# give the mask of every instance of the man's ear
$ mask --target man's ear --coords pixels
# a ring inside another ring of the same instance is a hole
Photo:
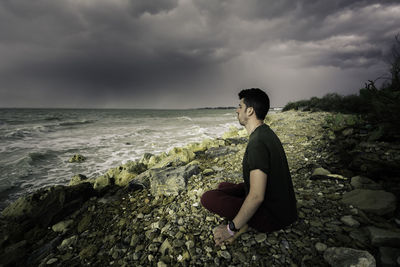
[[[248,107],[246,110],[248,116],[251,116],[254,112],[254,108],[252,107]]]

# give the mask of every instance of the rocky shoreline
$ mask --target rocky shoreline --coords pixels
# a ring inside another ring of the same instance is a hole
[[[106,266],[255,266],[377,266],[400,266],[400,224],[398,190],[398,180],[387,179],[396,174],[400,152],[399,144],[378,143],[371,140],[351,147],[356,164],[343,165],[343,151],[338,148],[338,143],[349,145],[349,140],[366,137],[354,125],[350,117],[338,123],[334,121],[332,113],[320,112],[315,113],[289,111],[268,115],[267,122],[281,139],[287,155],[298,202],[299,220],[288,228],[268,234],[259,233],[251,229],[230,246],[215,247],[211,230],[223,220],[201,207],[200,197],[204,191],[214,188],[222,181],[241,182],[241,162],[247,140],[246,132],[233,129],[221,138],[174,149],[167,154],[155,155],[147,154],[139,161],[120,166],[93,180],[89,180],[83,175],[73,176],[70,186],[56,186],[40,190],[33,194],[19,199],[2,212],[0,234],[0,266],[79,266],[83,265]],[[366,178],[368,173],[376,175],[378,170],[389,166],[392,170],[384,174],[386,179]],[[380,160],[375,166],[377,153]],[[362,153],[360,147],[371,154]]]

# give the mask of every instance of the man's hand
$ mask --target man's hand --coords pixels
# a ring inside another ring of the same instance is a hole
[[[228,232],[227,227],[227,225],[223,224],[220,225],[214,229],[214,240],[217,246],[224,244],[222,243],[233,236]]]

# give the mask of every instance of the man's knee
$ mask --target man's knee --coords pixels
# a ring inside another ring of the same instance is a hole
[[[209,191],[208,191],[204,193],[201,197],[200,201],[201,201],[202,206],[208,209],[209,209],[210,205],[211,201],[212,203],[213,194],[213,190]]]

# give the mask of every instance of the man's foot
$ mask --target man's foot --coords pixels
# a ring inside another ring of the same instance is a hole
[[[245,233],[248,229],[248,225],[246,223],[239,231],[234,234],[235,235],[225,241],[225,243],[230,244],[232,244],[241,234]]]

